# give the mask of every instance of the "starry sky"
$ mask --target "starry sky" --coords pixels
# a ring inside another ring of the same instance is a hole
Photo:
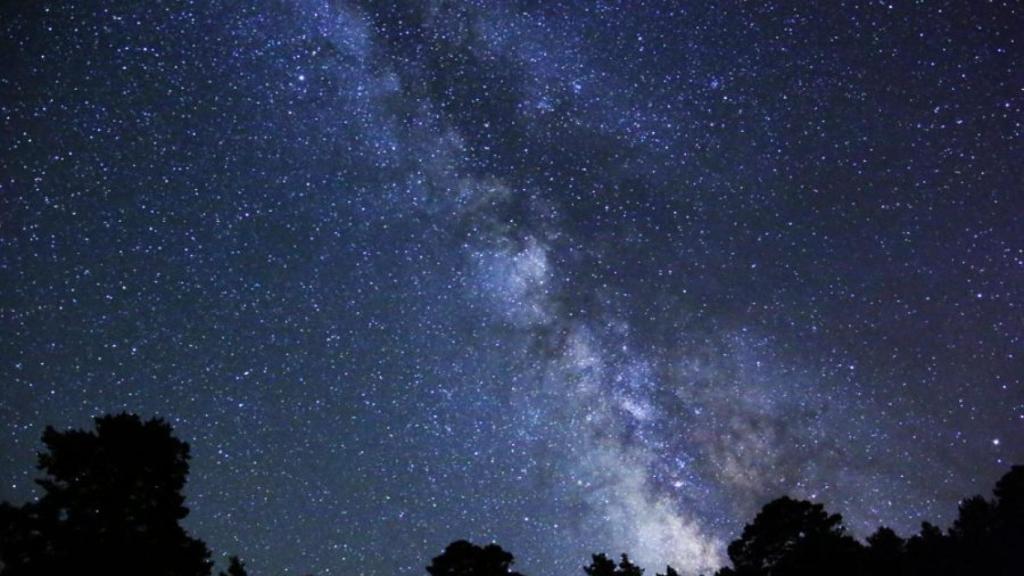
[[[1013,463],[1024,460],[1024,10],[1017,1],[709,2],[15,1],[0,6],[0,499],[23,501],[34,495],[32,466],[44,425],[88,427],[92,416],[122,410],[165,417],[193,447],[187,527],[223,557],[237,552],[255,573],[413,575],[454,538],[500,542],[528,575],[575,576],[591,551],[628,552],[652,573],[668,562],[688,573],[722,564],[725,545],[764,502],[783,493],[823,502],[862,537],[880,523],[907,535],[924,519],[947,523],[961,496],[985,491]]]

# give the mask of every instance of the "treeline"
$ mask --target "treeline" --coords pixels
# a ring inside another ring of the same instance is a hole
[[[189,535],[179,523],[188,513],[182,492],[188,475],[189,446],[175,437],[170,426],[159,419],[144,421],[132,414],[97,417],[94,431],[46,429],[43,435],[44,451],[39,456],[41,497],[22,506],[0,503],[0,576],[44,576],[69,574],[183,576],[209,576],[213,570],[210,550],[204,542]],[[861,543],[847,532],[840,515],[828,513],[822,505],[784,497],[768,503],[727,549],[731,565],[718,570],[714,576],[1024,576],[1024,466],[1015,466],[997,482],[992,499],[976,496],[962,501],[954,524],[946,531],[926,522],[919,533],[905,540],[884,526]],[[429,576],[523,576],[513,570],[514,556],[495,544],[479,546],[466,541],[453,542],[425,568]],[[623,553],[618,561],[597,553],[579,576],[643,576],[644,571]],[[246,576],[244,564],[234,556],[221,576]],[[670,565],[656,576],[679,576]]]

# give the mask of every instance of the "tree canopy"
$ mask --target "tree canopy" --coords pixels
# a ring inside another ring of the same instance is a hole
[[[46,450],[39,456],[38,467],[44,476],[36,481],[44,489],[41,498],[17,508],[4,503],[0,509],[0,555],[4,576],[47,574],[136,574],[142,572],[162,576],[206,576],[211,572],[210,552],[203,542],[188,535],[178,522],[188,514],[182,491],[188,474],[189,446],[173,436],[170,426],[161,420],[142,421],[135,415],[122,414],[95,419],[95,431],[72,430],[59,432],[49,426],[42,435]]]
[[[523,576],[517,572],[510,570],[514,560],[513,555],[494,543],[481,547],[464,540],[458,540],[448,545],[442,554],[432,559],[426,570],[430,576]]]

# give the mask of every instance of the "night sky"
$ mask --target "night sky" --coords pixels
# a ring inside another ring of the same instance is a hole
[[[496,541],[517,555],[519,569],[533,576],[574,576],[595,551],[628,552],[652,573],[669,562],[687,573],[723,562],[725,546],[764,502],[783,493],[823,502],[862,537],[880,523],[910,534],[924,518],[946,525],[962,496],[986,491],[1024,452],[1024,11],[1019,2],[472,2],[62,2],[11,0],[0,11],[0,501],[31,499],[34,460],[44,425],[88,427],[92,416],[124,410],[166,418],[193,448],[187,527],[223,557],[237,552],[257,574],[414,575],[451,540]]]

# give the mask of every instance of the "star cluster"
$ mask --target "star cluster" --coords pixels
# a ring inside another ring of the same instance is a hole
[[[1016,2],[560,2],[184,1],[149,2],[7,2],[0,11],[0,500],[32,498],[32,465],[43,425],[88,426],[91,416],[123,410],[165,417],[193,447],[188,527],[221,555],[240,553],[255,573],[415,574],[452,539],[496,540],[515,554],[524,573],[573,575],[593,551],[629,552],[652,572],[669,562],[688,573],[721,564],[726,544],[764,501],[784,493],[825,502],[860,536],[881,523],[909,533],[923,520],[947,521],[961,496],[985,490],[1012,462],[1024,462],[1024,45],[1024,12]]]

